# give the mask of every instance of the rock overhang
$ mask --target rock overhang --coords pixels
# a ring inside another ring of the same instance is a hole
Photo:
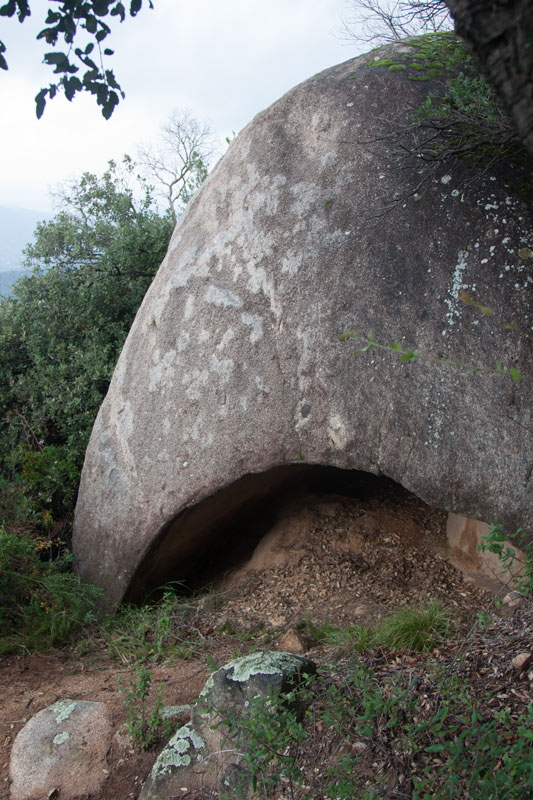
[[[386,474],[430,504],[486,520],[504,516],[511,526],[531,524],[531,441],[527,381],[517,384],[490,372],[476,374],[438,362],[440,356],[485,366],[510,359],[527,374],[529,340],[503,328],[518,319],[523,330],[530,322],[529,271],[517,252],[531,244],[531,213],[509,188],[509,177],[497,171],[475,174],[476,181],[464,189],[465,166],[453,165],[434,175],[421,199],[410,190],[418,178],[418,165],[399,165],[397,154],[377,145],[386,119],[402,126],[433,84],[410,82],[404,73],[368,68],[368,55],[335,67],[305,82],[260,115],[238,136],[179,221],[164,261],[138,313],[97,420],[87,452],[76,515],[73,549],[81,576],[104,587],[112,604],[119,601],[156,543],[172,531],[178,563],[182,522],[199,504],[240,480],[302,462]],[[347,331],[373,332],[379,342],[398,341],[433,356],[435,361],[404,364],[378,352],[355,358],[353,344],[338,337]],[[460,301],[460,291],[467,291],[485,305],[501,310],[501,319],[482,318]]]

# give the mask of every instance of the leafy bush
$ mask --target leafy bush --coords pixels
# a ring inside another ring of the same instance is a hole
[[[101,177],[86,172],[78,183],[64,189],[60,198],[62,209],[51,221],[38,224],[33,243],[26,248],[26,265],[34,271],[15,283],[12,297],[0,299],[0,472],[11,490],[0,494],[0,513],[8,529],[43,530],[43,519],[53,525],[65,519],[73,510],[85,449],[97,411],[105,395],[117,359],[136,312],[165,253],[174,224],[171,213],[160,215],[155,207],[150,187],[136,177],[134,164],[126,157],[121,168],[112,162]]]
[[[63,571],[69,567],[67,558],[54,562],[41,560],[38,544],[27,536],[7,532],[4,528],[0,529],[0,653],[49,648],[64,643],[84,626],[95,619],[97,603],[102,594],[99,589],[83,583],[70,572]]]
[[[520,556],[514,548],[506,544],[506,536],[500,521],[489,526],[489,534],[483,538],[479,545],[480,551],[488,551],[498,556],[504,568],[512,574],[518,573],[512,582],[514,588],[526,594],[533,594],[533,541],[529,541],[526,533],[522,528],[515,532],[513,537],[525,557]]]

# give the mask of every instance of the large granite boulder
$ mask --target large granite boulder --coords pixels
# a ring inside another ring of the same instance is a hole
[[[395,44],[329,69],[295,88],[249,124],[233,143],[179,220],[165,259],[137,315],[96,422],[86,455],[75,518],[74,553],[80,575],[105,589],[110,607],[170,578],[183,577],[199,553],[226,535],[236,514],[259,497],[268,505],[269,494],[315,464],[387,475],[431,505],[485,521],[502,517],[510,528],[532,524],[530,379],[516,382],[491,370],[474,373],[438,360],[457,359],[466,366],[494,367],[495,361],[531,373],[529,269],[533,244],[531,211],[520,198],[521,188],[531,186],[531,170],[513,165],[475,169],[449,162],[429,176],[420,160],[403,158],[390,132],[407,125],[429,91],[443,91],[439,79],[419,80],[413,45]],[[434,360],[403,363],[392,353],[377,350],[355,357],[353,341],[340,336],[353,330],[419,350]],[[461,301],[461,292],[496,312],[492,317]]]

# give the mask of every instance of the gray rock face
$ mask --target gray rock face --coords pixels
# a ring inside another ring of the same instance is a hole
[[[531,318],[529,276],[532,216],[514,191],[532,176],[446,165],[416,192],[423,175],[421,163],[401,160],[393,144],[376,140],[391,128],[407,125],[429,90],[440,91],[439,82],[410,80],[417,72],[368,66],[375,57],[399,59],[413,52],[409,45],[393,45],[333,68],[300,85],[252,121],[231,146],[180,219],[164,261],[138,313],[92,433],[81,481],[73,542],[77,567],[82,577],[104,588],[111,606],[179,573],[201,545],[210,548],[214,529],[258,496],[264,496],[313,464],[387,475],[430,504],[486,522],[503,517],[510,529],[532,525],[530,379],[515,384],[509,377],[437,363],[441,357],[479,366],[493,366],[497,360],[531,373],[530,340],[504,327],[508,323],[527,331]],[[338,337],[353,330],[365,334],[372,330],[377,341],[415,347],[435,360],[403,364],[392,354],[377,350],[355,357],[353,342]],[[497,313],[489,318],[460,300],[462,290]]]
[[[215,672],[208,680],[194,709],[190,723],[178,729],[158,757],[143,787],[139,800],[158,800],[162,797],[178,796],[184,788],[211,791],[246,785],[247,774],[239,765],[247,747],[245,726],[239,733],[244,714],[251,713],[252,705],[294,690],[296,708],[298,712],[298,688],[305,675],[314,675],[317,667],[310,659],[284,652],[256,652],[230,662]]]
[[[112,732],[111,717],[105,703],[69,700],[62,700],[36,714],[18,733],[12,748],[9,770],[11,800],[37,800],[47,796],[55,789],[59,792],[59,796],[68,800],[85,797],[99,792],[108,776],[105,772],[105,754],[111,742]]]

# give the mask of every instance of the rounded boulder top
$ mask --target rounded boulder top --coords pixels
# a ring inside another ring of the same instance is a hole
[[[416,42],[389,45],[330,69],[301,84],[255,118],[232,143],[179,220],[165,258],[137,314],[96,421],[86,454],[76,511],[73,544],[76,567],[84,579],[104,588],[110,609],[174,578],[180,579],[216,541],[239,510],[317,465],[386,475],[433,506],[488,521],[502,517],[509,525],[526,527],[532,520],[530,397],[531,344],[526,334],[531,316],[528,269],[533,251],[531,210],[521,196],[521,186],[531,180],[531,167],[509,164],[475,167],[459,161],[427,166],[419,157],[406,155],[402,137],[411,135],[414,116],[430,92],[443,93],[440,77],[421,74]],[[394,342],[401,352],[373,347],[356,356],[370,336],[379,345]],[[509,378],[509,366],[521,373],[522,381]],[[353,331],[364,338],[354,349]]]

